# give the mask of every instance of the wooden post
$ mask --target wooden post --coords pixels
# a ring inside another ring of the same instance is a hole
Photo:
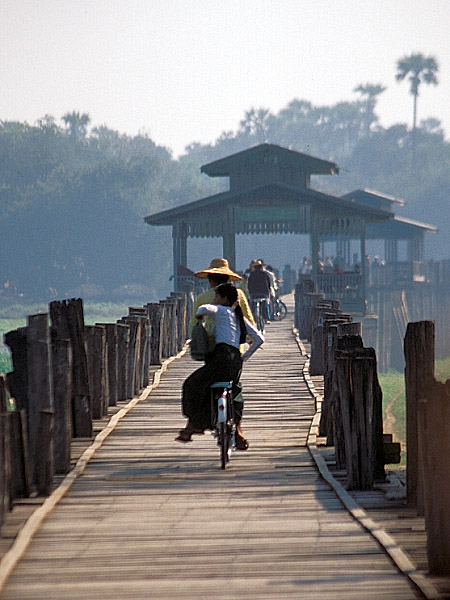
[[[150,319],[151,332],[150,347],[150,365],[160,365],[162,361],[162,332],[163,310],[163,306],[159,303],[150,303],[146,305]]]
[[[12,460],[11,453],[11,413],[3,412],[0,415],[0,523],[3,523],[5,513],[12,510],[13,502]]]
[[[28,409],[28,378],[27,355],[27,328],[23,327],[6,333],[4,337],[5,344],[10,348],[12,357],[13,371],[6,375],[7,383],[11,396],[15,398],[17,410]]]
[[[372,428],[373,398],[373,359],[369,358],[340,358],[335,359],[338,380],[340,404],[345,440],[345,448],[347,475],[347,488],[355,490],[370,490],[373,486]]]
[[[127,400],[127,388],[129,361],[130,330],[130,325],[123,323],[117,323],[117,352],[118,374],[118,387],[117,391],[118,395],[118,401],[123,401]]]
[[[438,575],[450,575],[450,528],[449,509],[450,487],[450,438],[449,434],[450,422],[450,380],[444,384],[437,382],[429,383],[426,398],[419,400],[419,455],[423,464],[423,485],[425,522],[427,535],[427,544],[428,566],[431,573]]]
[[[405,367],[406,420],[407,467],[406,471],[407,493],[407,504],[418,508],[419,514],[423,514],[423,493],[419,469],[418,442],[418,424],[417,420],[418,402],[427,396],[427,388],[434,380],[435,346],[435,327],[433,321],[421,321],[414,323],[408,323],[407,329],[404,341]]]
[[[51,321],[56,330],[57,339],[70,339],[72,351],[72,396],[73,430],[74,437],[92,437],[92,422],[89,392],[88,369],[85,342],[84,319],[83,304],[81,298],[61,301],[50,302],[50,311]]]
[[[104,400],[103,396],[104,392],[104,361],[103,356],[105,331],[103,327],[97,326],[86,326],[85,330],[87,354],[89,390],[90,402],[93,419],[100,419],[103,415]]]
[[[163,314],[161,330],[162,342],[162,358],[168,358],[170,355],[170,329],[172,312],[171,311],[171,306],[167,300],[163,300],[161,303],[163,307]]]
[[[106,335],[106,346],[108,370],[108,402],[109,406],[116,406],[118,397],[117,388],[117,373],[118,369],[117,358],[117,328],[116,324],[102,324],[105,329]]]
[[[141,328],[140,319],[137,317],[124,317],[120,322],[128,325],[129,329],[128,363],[128,369],[127,388],[126,392],[128,398],[132,398],[138,393],[139,389],[140,342]]]
[[[37,450],[39,443],[39,416],[42,410],[53,409],[53,392],[51,366],[51,356],[49,332],[48,318],[47,314],[28,315],[27,340],[28,386],[28,409],[27,413],[30,450],[32,482],[37,483]]]
[[[60,474],[66,474],[70,469],[70,455],[72,432],[72,353],[70,340],[52,339],[52,348],[53,381],[54,397],[54,461],[55,473]]]
[[[26,411],[24,409],[11,412],[11,443],[12,465],[12,477],[14,489],[13,494],[15,498],[24,498],[29,496],[31,488],[30,473],[30,466],[28,448],[27,426],[26,419]]]
[[[54,453],[53,445],[54,423],[52,410],[42,410],[39,415],[38,438],[38,442],[36,446],[36,482],[38,494],[43,496],[47,496],[51,493],[52,489],[54,470],[54,463],[53,459]]]

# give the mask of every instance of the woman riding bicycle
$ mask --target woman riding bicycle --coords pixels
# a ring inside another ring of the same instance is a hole
[[[214,319],[214,327],[216,344],[206,364],[188,377],[183,384],[182,397],[182,407],[183,413],[188,419],[186,427],[180,431],[177,441],[186,442],[191,441],[192,434],[200,434],[211,427],[211,411],[210,388],[212,383],[220,381],[231,381],[235,384],[239,381],[242,365],[261,345],[264,341],[264,337],[244,316],[237,300],[238,296],[236,289],[230,282],[217,286],[213,304],[200,305],[195,316],[200,320],[204,315]],[[236,449],[247,450],[248,443],[243,435],[239,417],[236,424]],[[252,342],[248,350],[241,356],[239,346],[246,341],[247,334],[252,337]]]

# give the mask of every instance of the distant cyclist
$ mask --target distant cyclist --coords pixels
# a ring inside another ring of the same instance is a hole
[[[253,270],[250,272],[248,280],[248,289],[251,300],[263,299],[263,315],[264,321],[269,322],[269,301],[272,283],[269,274],[264,268],[265,266],[262,260],[257,260],[253,262]]]

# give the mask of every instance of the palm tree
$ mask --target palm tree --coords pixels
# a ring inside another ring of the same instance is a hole
[[[438,80],[436,74],[439,69],[437,60],[433,56],[426,57],[420,53],[414,53],[409,56],[405,56],[397,62],[397,68],[396,81],[402,81],[408,76],[410,83],[410,92],[413,96],[413,118],[412,141],[413,165],[414,166],[415,145],[417,116],[417,100],[419,93],[419,88],[422,82],[429,84],[438,85]]]
[[[87,127],[90,122],[90,118],[89,114],[74,111],[71,113],[67,113],[63,115],[62,120],[65,124],[69,135],[73,135],[75,139],[82,139],[86,137],[87,131]]]
[[[374,112],[377,100],[377,96],[385,91],[386,87],[381,84],[373,84],[368,83],[364,84],[360,84],[352,90],[361,94],[365,107],[365,128],[367,137],[369,137],[371,132],[370,128],[372,124],[377,122],[378,118]]]

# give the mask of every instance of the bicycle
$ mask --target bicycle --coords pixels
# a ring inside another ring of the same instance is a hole
[[[287,313],[287,308],[285,304],[280,298],[276,296],[273,300],[273,304],[272,319],[275,321],[280,321],[284,319],[286,317]]]
[[[232,396],[233,381],[227,382],[216,382],[211,385],[211,413],[213,416],[214,435],[220,448],[221,468],[225,469],[227,464],[236,445],[236,428]]]
[[[265,330],[266,321],[267,301],[265,298],[254,298],[250,300],[250,307],[252,311],[255,321],[256,326],[259,331],[264,334]]]

